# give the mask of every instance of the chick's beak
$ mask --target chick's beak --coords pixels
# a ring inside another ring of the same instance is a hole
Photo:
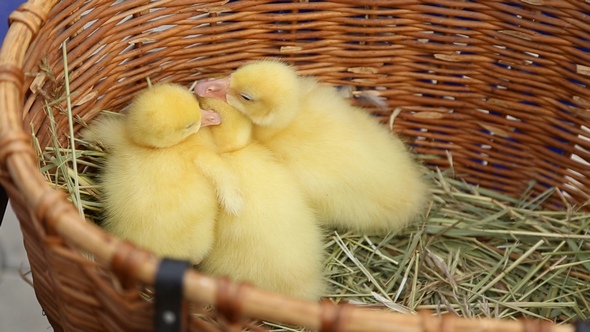
[[[226,101],[226,95],[228,91],[230,83],[230,76],[224,78],[202,81],[195,86],[194,91],[197,95],[201,97],[205,97],[216,98],[221,100]]]
[[[202,109],[201,112],[202,116],[201,117],[201,127],[209,126],[214,125],[218,125],[221,123],[221,119],[220,114],[212,110]]]

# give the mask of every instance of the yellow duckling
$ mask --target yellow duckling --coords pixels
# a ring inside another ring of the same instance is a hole
[[[172,84],[158,84],[139,93],[131,104],[127,115],[104,116],[93,123],[83,134],[86,139],[103,143],[109,151],[101,179],[105,197],[106,217],[102,225],[105,229],[117,236],[129,240],[162,256],[189,260],[197,264],[209,251],[214,241],[214,224],[219,211],[218,200],[227,211],[238,214],[242,207],[242,200],[238,180],[218,155],[210,131],[204,126],[220,124],[220,118],[217,113],[201,109],[195,96],[186,88]]]
[[[219,113],[223,123],[210,129],[224,159],[233,165],[238,175],[244,200],[244,208],[238,216],[222,212],[217,221],[215,242],[211,251],[201,263],[202,270],[214,275],[224,275],[236,280],[249,282],[261,288],[296,297],[317,300],[324,291],[325,286],[322,279],[323,265],[323,248],[321,231],[312,209],[307,204],[294,176],[276,160],[269,150],[251,140],[252,124],[245,116],[224,102],[214,99],[200,99],[201,106],[212,109]]]
[[[369,233],[380,233],[400,228],[418,217],[423,211],[429,199],[429,189],[412,157],[398,138],[392,135],[367,113],[353,106],[331,86],[320,83],[310,77],[300,77],[292,67],[277,61],[264,60],[247,64],[226,78],[200,82],[195,88],[196,94],[223,99],[254,121],[254,137],[267,147],[296,174],[302,188],[309,197],[322,224]]]

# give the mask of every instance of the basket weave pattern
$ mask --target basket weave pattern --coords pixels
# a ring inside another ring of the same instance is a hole
[[[110,236],[83,220],[62,193],[51,189],[39,172],[29,133],[33,132],[41,150],[50,145],[50,127],[43,106],[50,98],[64,96],[64,64],[62,44],[66,46],[73,113],[78,122],[76,132],[105,109],[118,111],[124,108],[136,92],[146,87],[148,76],[152,82],[169,81],[189,85],[196,80],[226,74],[250,60],[276,56],[294,64],[304,74],[313,74],[326,83],[356,87],[353,96],[374,96],[385,102],[386,108],[354,98],[409,141],[417,153],[432,155],[429,166],[453,167],[457,175],[470,182],[517,197],[534,181],[533,192],[538,194],[555,185],[562,191],[548,199],[545,208],[562,208],[566,197],[570,204],[584,204],[590,193],[590,131],[586,124],[590,114],[590,44],[589,3],[575,0],[455,1],[447,0],[291,1],[124,0],[30,0],[10,16],[12,24],[0,54],[0,181],[7,189],[22,228],[39,301],[56,331],[94,331],[151,330],[152,305],[141,297],[142,287],[152,285],[158,258]],[[215,304],[231,326],[241,316],[279,321],[324,330],[380,330],[422,327],[432,330],[477,326],[477,322],[372,312],[295,301],[247,287],[227,286],[227,282],[189,273],[185,294],[193,310],[203,304]],[[65,144],[68,139],[68,120],[65,114],[56,114],[58,137]],[[524,329],[519,323],[486,321],[490,331]],[[216,327],[188,317],[186,327],[198,330]],[[81,250],[91,253],[96,261],[86,259]],[[548,327],[530,324],[532,330]]]

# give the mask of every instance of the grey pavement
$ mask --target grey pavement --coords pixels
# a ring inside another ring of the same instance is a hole
[[[22,279],[21,273],[27,273],[29,270],[29,265],[23,244],[22,235],[18,222],[12,210],[9,205],[0,228],[0,331],[5,332],[36,332],[53,331],[48,321],[43,315],[42,309],[39,304],[36,298],[32,287]],[[31,280],[30,274],[23,276]]]

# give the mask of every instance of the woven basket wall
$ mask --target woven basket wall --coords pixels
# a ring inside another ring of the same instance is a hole
[[[227,73],[252,59],[278,57],[296,65],[301,73],[317,75],[323,82],[350,86],[383,99],[388,110],[370,104],[365,106],[388,124],[393,109],[401,108],[392,125],[418,153],[432,155],[429,166],[450,167],[467,181],[517,197],[534,181],[536,194],[556,185],[562,192],[548,199],[545,208],[560,209],[564,196],[571,204],[584,205],[590,193],[590,131],[586,124],[590,118],[590,38],[590,3],[577,0],[458,1],[454,0],[299,1],[113,0],[30,0],[11,15],[11,26],[0,52],[0,181],[7,189],[21,225],[33,275],[36,295],[55,331],[119,331],[152,329],[153,305],[140,295],[145,286],[152,286],[158,261],[153,255],[113,238],[79,216],[64,194],[51,188],[41,176],[31,141],[31,130],[42,150],[50,144],[50,128],[43,106],[48,99],[47,91],[64,91],[63,42],[66,46],[74,117],[88,124],[103,109],[120,111],[138,91],[146,87],[146,78],[188,85],[197,80]],[[265,319],[328,331],[413,330],[460,330],[485,325],[489,331],[525,330],[521,323],[431,318],[306,303],[190,273],[185,278],[185,295],[191,311],[200,311],[201,304],[216,305],[218,318],[232,325],[239,317]],[[68,118],[62,114],[56,117],[59,140],[68,142]],[[205,330],[205,319],[186,318],[186,330]],[[87,260],[81,251],[89,252],[95,259]],[[551,327],[555,330],[570,331],[568,327]],[[54,75],[43,74],[42,66]]]

